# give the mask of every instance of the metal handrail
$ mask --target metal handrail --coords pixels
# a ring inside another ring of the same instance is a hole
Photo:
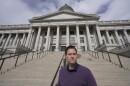
[[[64,58],[64,55],[63,55],[60,62],[55,74],[51,83],[51,86],[53,86],[54,83],[59,70],[62,62],[63,60],[66,61],[62,58]],[[64,66],[65,66],[65,65],[64,64]]]
[[[14,67],[17,67],[17,63],[20,55],[22,55],[26,54],[25,63],[27,62],[28,54],[31,53],[32,53],[32,57],[31,61],[33,59],[34,55],[35,52],[36,52],[37,56],[38,59],[38,53],[39,55],[39,59],[41,54],[41,53],[45,53],[46,54],[44,55],[49,54],[45,52],[51,52],[48,50],[46,51],[42,51],[38,52],[38,51],[33,51],[29,52],[25,51],[27,52],[24,52],[10,56],[2,58],[0,58],[0,62],[1,60],[2,62],[0,66],[0,72],[6,59],[13,58],[13,57],[17,57],[15,63]]]
[[[110,54],[114,54],[117,55],[118,60],[119,64],[119,67],[122,68],[129,70],[129,68],[126,68],[124,67],[120,58],[120,56],[124,56],[119,54],[118,54],[106,51],[102,52],[103,51],[95,51],[97,52],[90,50],[88,50],[90,55],[93,57],[94,57],[93,54],[94,52],[95,54],[95,58],[99,59],[99,55],[98,54],[99,52],[102,53],[102,58],[105,60],[110,62],[116,65],[118,64],[114,63],[113,63],[112,58],[111,60]],[[104,54],[104,53],[108,54],[109,60],[105,59]],[[97,53],[97,58],[96,56]],[[127,56],[126,55],[126,57],[127,57]]]

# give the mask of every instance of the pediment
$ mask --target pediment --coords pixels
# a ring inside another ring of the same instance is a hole
[[[98,19],[100,18],[94,15],[85,14],[73,12],[57,12],[55,13],[54,13],[42,16],[32,18],[31,20],[30,18],[30,22],[33,21],[33,22],[38,21],[36,22],[41,21],[53,21],[51,20],[56,21],[54,20],[58,21],[61,20],[59,21],[66,20],[73,20],[80,19],[78,20],[82,19],[80,20],[85,19]]]
[[[78,18],[82,18],[84,17],[74,15],[66,14],[58,14],[60,15],[56,15],[48,18],[45,18],[45,20],[51,20],[49,19],[53,20],[51,19],[57,19],[55,20],[60,19],[74,19]]]

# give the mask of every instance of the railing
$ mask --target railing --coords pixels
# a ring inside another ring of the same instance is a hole
[[[126,48],[130,46],[130,43],[125,43],[127,44],[124,44],[115,48],[110,50],[110,52],[117,50],[125,49]]]
[[[130,20],[113,20],[111,21],[100,21],[98,22],[105,23],[126,23],[130,22]]]
[[[0,65],[0,70],[1,74],[2,74],[9,71],[10,70],[15,68],[19,66],[24,64],[25,63],[30,61],[34,59],[34,55],[36,58],[40,58],[43,57],[48,54],[50,54],[50,51],[30,51],[32,52],[28,51],[29,52],[25,51],[27,52],[15,53],[17,54],[12,53],[12,55],[10,52],[10,56],[4,57],[2,58],[1,56],[0,60],[1,64]],[[3,66],[4,66],[4,62],[9,59],[10,61],[13,60],[14,61],[14,65],[12,62],[13,66],[12,64],[11,67],[7,68],[4,70],[2,70]],[[22,59],[23,61],[19,63],[18,62],[18,61],[20,58],[24,58]],[[29,55],[30,53],[31,55],[32,56]],[[24,56],[23,57],[23,55],[24,55]],[[11,60],[11,58],[12,58],[12,59]]]
[[[27,27],[31,25],[29,24],[19,24],[17,25],[0,25],[0,28],[5,27]]]
[[[64,65],[62,66],[66,66],[65,65],[66,60],[64,59],[64,55],[63,55],[58,67],[55,74],[51,83],[51,86],[53,86],[57,75],[59,70],[61,66],[62,61]]]
[[[103,43],[99,45],[94,49],[96,50],[104,45],[105,45],[104,41]]]
[[[123,70],[127,70],[130,71],[130,68],[128,68],[129,66],[128,64],[127,66],[125,62],[123,62],[123,59],[127,59],[130,60],[130,58],[122,56],[123,55],[113,53],[111,52],[103,51],[105,52],[97,51],[93,51],[89,50],[85,53],[87,53],[96,59],[101,59],[101,57],[105,60],[111,62],[113,64],[114,64],[119,67],[125,69]]]
[[[24,46],[24,45],[21,44],[21,42],[16,43],[18,44],[12,46],[11,44],[11,46],[7,46],[6,49],[2,48],[0,48],[0,54],[2,53],[6,53],[4,52],[9,49],[22,49],[22,51],[31,51],[31,49],[29,49],[29,48]],[[10,50],[10,51],[11,51],[12,50]]]

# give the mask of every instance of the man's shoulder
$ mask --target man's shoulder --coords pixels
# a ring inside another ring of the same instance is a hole
[[[65,66],[63,67],[61,67],[60,72],[62,72],[66,70],[68,68]]]
[[[79,64],[79,69],[85,72],[91,72],[89,68]]]

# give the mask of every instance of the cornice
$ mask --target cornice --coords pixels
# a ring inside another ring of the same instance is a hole
[[[101,26],[119,26],[126,25],[130,25],[130,20],[114,20],[110,21],[98,21],[98,25]]]
[[[26,29],[24,28],[29,28],[30,26],[30,24],[20,24],[16,25],[0,25],[0,29],[18,29],[21,28],[19,29],[23,28]]]

